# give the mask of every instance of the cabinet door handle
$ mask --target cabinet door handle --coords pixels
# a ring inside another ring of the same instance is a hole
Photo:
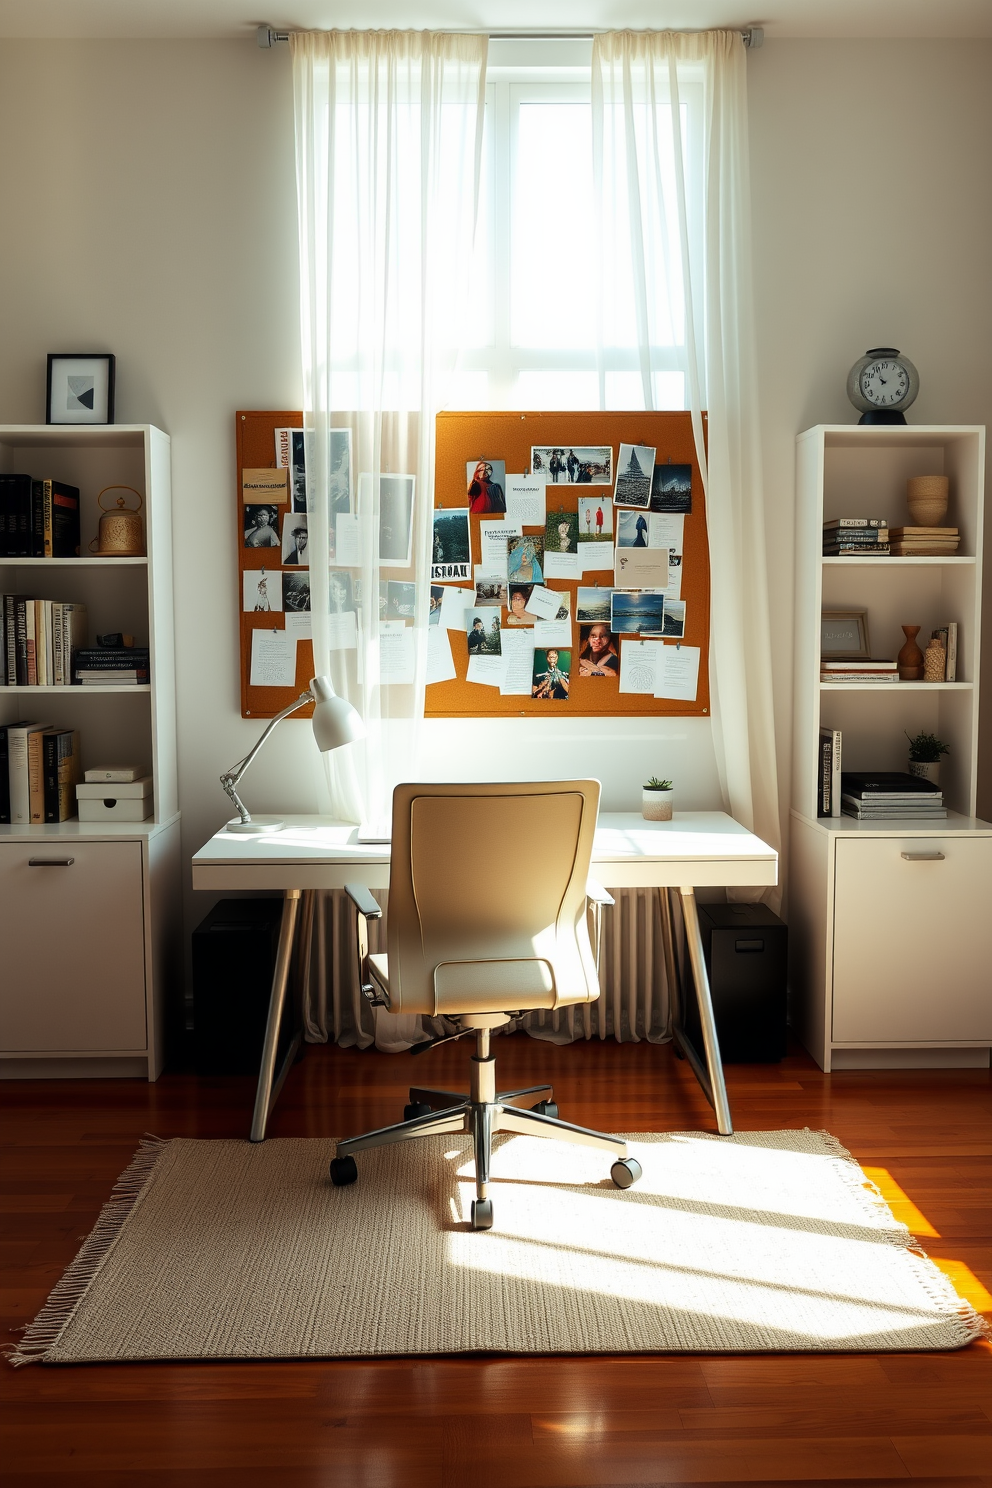
[[[918,852],[918,853],[902,851],[901,856],[904,860],[912,862],[939,861],[945,860],[945,855],[941,852],[937,851],[933,852]]]
[[[33,867],[49,866],[68,867],[74,864],[74,857],[66,857],[68,858],[50,859],[46,859],[32,858],[28,860],[28,866]]]

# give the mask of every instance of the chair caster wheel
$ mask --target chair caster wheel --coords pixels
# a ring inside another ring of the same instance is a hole
[[[337,1187],[350,1185],[356,1182],[358,1177],[358,1170],[354,1158],[350,1156],[332,1159],[330,1166],[330,1175],[333,1185]]]
[[[491,1198],[473,1200],[471,1207],[471,1222],[473,1230],[488,1230],[492,1228],[493,1222],[493,1207]]]
[[[554,1119],[559,1119],[559,1109],[557,1103],[553,1101],[542,1100],[535,1104],[531,1109],[537,1113],[548,1116]]]
[[[404,1121],[408,1121],[421,1116],[425,1116],[431,1114],[432,1108],[429,1104],[421,1102],[411,1102],[404,1105]]]
[[[611,1168],[611,1178],[617,1187],[623,1189],[629,1188],[633,1184],[642,1176],[642,1169],[640,1163],[634,1158],[617,1159]]]

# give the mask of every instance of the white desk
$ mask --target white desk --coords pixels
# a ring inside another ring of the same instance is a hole
[[[732,1132],[694,893],[696,887],[770,886],[777,883],[778,859],[775,851],[723,812],[684,812],[667,823],[648,823],[635,813],[600,813],[592,857],[593,874],[610,888],[655,887],[660,891],[666,967],[673,998],[673,1037],[694,1070],[715,1111],[720,1134]],[[248,836],[220,831],[192,858],[193,889],[221,891],[262,890],[282,892],[285,902],[251,1134],[251,1140],[264,1140],[267,1120],[298,1046],[298,1038],[276,1071],[276,1053],[299,917],[302,930],[297,947],[302,962],[308,956],[315,891],[359,883],[373,890],[389,886],[389,844],[359,845],[355,826],[316,816],[288,817],[283,831]],[[679,892],[705,1048],[701,1057],[684,1033],[682,1014],[685,996],[677,970],[669,890]]]

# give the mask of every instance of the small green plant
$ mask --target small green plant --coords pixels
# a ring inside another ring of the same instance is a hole
[[[938,763],[942,755],[949,755],[950,751],[947,745],[930,732],[921,732],[913,737],[909,736],[907,731],[906,736],[909,741],[909,757],[912,761],[922,763]]]
[[[673,789],[673,782],[667,779],[661,780],[653,776],[642,787],[647,790],[667,791]]]

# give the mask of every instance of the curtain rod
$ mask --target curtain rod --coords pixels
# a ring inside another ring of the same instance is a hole
[[[460,34],[487,34],[491,39],[564,40],[587,40],[605,32],[605,27],[594,31],[577,32],[564,30],[543,32],[498,30],[464,32]],[[255,32],[258,48],[269,49],[279,43],[288,42],[291,31],[281,31],[261,24]],[[756,25],[740,29],[744,45],[749,49],[758,49],[763,45],[764,29]],[[452,34],[459,34],[458,29],[454,28]]]

